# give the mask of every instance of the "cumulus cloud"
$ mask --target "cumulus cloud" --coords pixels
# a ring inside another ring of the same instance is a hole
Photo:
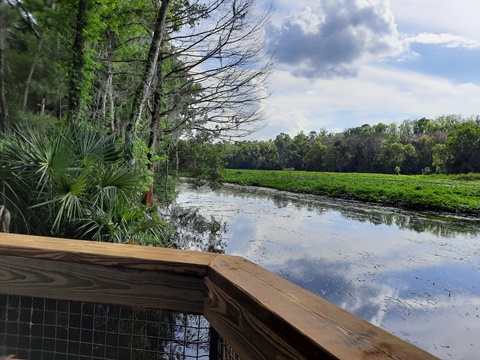
[[[424,32],[414,36],[410,36],[405,39],[409,43],[431,44],[436,45],[443,45],[450,48],[462,48],[470,50],[480,50],[480,41],[474,40],[470,40],[460,36],[455,35],[448,33],[434,34],[436,33],[428,33]]]
[[[364,60],[380,60],[392,56],[402,54],[405,50],[405,43],[398,34],[392,13],[389,8],[389,0],[374,1],[370,0],[322,0],[305,9],[301,12],[284,19],[281,24],[273,25],[267,30],[268,45],[275,51],[277,60],[281,64],[293,66],[292,73],[296,76],[312,78],[351,77],[357,74],[358,65]]]

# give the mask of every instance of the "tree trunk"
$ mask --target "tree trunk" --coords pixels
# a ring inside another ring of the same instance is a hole
[[[45,32],[40,35],[40,36],[31,66],[30,67],[29,73],[25,82],[24,94],[23,101],[23,109],[25,110],[27,106],[28,101],[30,84],[32,80],[35,70],[45,39]],[[50,9],[54,10],[56,6],[56,1],[54,0],[48,5],[47,5]],[[42,109],[41,113],[44,114],[45,104],[45,98],[43,98]]]
[[[0,223],[2,226],[2,228],[3,232],[8,233],[10,228],[10,224],[11,218],[10,212],[6,208],[5,206],[0,204]]]
[[[153,79],[157,70],[157,62],[159,58],[160,50],[165,30],[166,21],[166,17],[171,0],[162,0],[162,3],[157,15],[154,32],[150,47],[142,80],[135,93],[132,106],[129,122],[126,129],[126,142],[128,146],[133,136],[133,131],[139,124],[146,101],[150,95]]]
[[[149,150],[150,150],[147,155],[148,163],[148,170],[154,175],[154,170],[153,157],[157,151],[158,145],[158,139],[161,131],[159,130],[160,120],[160,116],[162,96],[162,92],[161,88],[162,84],[162,78],[160,73],[158,79],[158,84],[154,92],[153,109],[151,115],[152,117],[150,126],[148,146]],[[154,190],[153,183],[149,185],[149,189],[144,195],[144,201],[145,205],[149,206],[153,206]],[[157,69],[161,72],[161,65],[162,63],[160,58]]]
[[[79,112],[81,107],[82,91],[84,79],[85,63],[85,42],[86,44],[85,30],[87,26],[88,8],[88,0],[78,0],[78,6],[77,19],[75,33],[75,37],[72,48],[73,48],[73,57],[68,94],[68,112],[67,116],[70,121],[79,116]]]
[[[105,83],[103,88],[104,92],[103,92],[101,109],[102,113],[102,119],[105,125],[109,122],[110,131],[112,134],[116,132],[115,119],[115,114],[113,90],[113,83],[114,71],[113,67],[115,43],[115,35],[112,31],[108,31],[107,40],[108,38],[108,44],[106,52],[107,63],[106,68],[106,78]]]
[[[5,80],[5,66],[6,36],[6,12],[7,4],[6,0],[0,0],[0,128],[6,126],[8,119],[8,112],[6,99]]]
[[[177,138],[175,145],[175,177],[178,178],[179,176],[179,159],[178,144],[178,140]]]
[[[24,94],[23,101],[23,109],[25,110],[27,105],[29,93],[29,89],[38,60],[40,52],[43,46],[44,40],[44,35],[42,35],[39,40],[34,56],[32,63],[30,67],[29,73],[25,82]]]
[[[45,113],[45,109],[46,101],[45,97],[43,97],[41,103],[40,102],[40,106],[39,110],[40,114],[44,115]]]
[[[160,75],[157,79],[159,84],[160,81],[162,69],[162,55],[160,51],[163,40],[166,24],[166,17],[171,0],[163,0],[157,15],[154,32],[148,55],[144,73],[141,83],[137,89],[132,106],[130,120],[127,126],[125,135],[127,148],[131,146],[131,141],[133,137],[133,131],[138,125],[140,121],[145,103],[151,92],[152,83],[156,73]],[[151,151],[147,154],[148,164],[148,169],[153,175],[154,171],[153,157],[157,149],[158,135],[158,129],[160,118],[155,108],[152,113],[152,117],[148,147]],[[142,202],[149,207],[153,206],[154,190],[153,178],[148,190],[144,194]],[[154,103],[162,101],[161,96],[161,91],[157,86],[154,96]]]
[[[109,108],[110,129],[112,134],[115,133],[116,129],[115,124],[115,109],[114,105],[113,86],[113,71],[112,64],[113,63],[109,62],[107,82],[107,89],[106,89],[109,107]]]

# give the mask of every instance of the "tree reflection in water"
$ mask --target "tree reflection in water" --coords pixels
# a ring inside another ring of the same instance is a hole
[[[452,214],[441,214],[429,212],[415,212],[379,205],[341,199],[334,199],[320,196],[301,194],[295,194],[266,188],[244,187],[225,183],[224,188],[215,190],[216,195],[222,195],[233,197],[270,200],[279,208],[294,207],[300,211],[305,209],[310,212],[315,212],[318,216],[330,211],[339,211],[342,216],[348,219],[360,222],[369,222],[375,225],[382,225],[397,226],[401,229],[412,230],[418,232],[427,232],[442,237],[454,237],[458,234],[468,234],[476,237],[480,232],[480,223],[477,218],[459,217]]]

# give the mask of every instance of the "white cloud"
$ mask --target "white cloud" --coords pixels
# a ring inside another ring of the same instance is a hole
[[[440,1],[436,0],[390,0],[390,9],[394,15],[400,31],[411,34],[424,32],[437,33],[449,33],[469,39],[480,41],[480,26],[478,26],[478,15],[480,12],[480,2],[477,0],[444,0]]]
[[[325,22],[325,16],[320,13],[315,13],[309,6],[298,15],[293,15],[291,19],[291,24],[300,28],[304,34],[317,34],[320,28],[320,25]]]
[[[469,116],[478,113],[478,98],[480,98],[480,86],[472,83],[457,84],[442,78],[408,71],[369,65],[364,67],[356,78],[319,79],[314,81],[294,76],[287,71],[276,71],[271,80],[272,95],[268,100],[267,123],[264,129],[254,136],[258,139],[270,139],[282,132],[294,135],[300,131],[318,130],[325,127],[330,131],[341,130],[351,127],[382,122],[387,123],[423,117],[433,118],[446,114],[458,114]]]
[[[439,34],[423,32],[417,35],[405,37],[408,43],[415,43],[428,44],[443,45],[450,48],[463,48],[471,50],[480,50],[480,41],[467,39],[460,36],[455,35],[447,33],[443,33]]]
[[[273,138],[282,131],[294,136],[300,131],[318,130],[325,127],[332,132],[364,124],[389,123],[424,117],[434,118],[446,114],[457,114],[468,116],[478,113],[479,84],[461,82],[468,77],[466,68],[447,74],[438,73],[434,76],[404,69],[415,69],[415,58],[411,57],[409,62],[385,62],[392,59],[404,60],[414,54],[408,50],[411,44],[430,44],[432,49],[436,47],[447,47],[452,49],[452,60],[455,49],[480,50],[480,28],[477,24],[480,7],[478,0],[421,0],[350,0],[300,0],[293,2],[286,0],[276,0],[277,10],[272,19],[272,27],[267,33],[270,37],[270,41],[280,45],[277,51],[278,61],[274,75],[270,82],[271,97],[267,101],[267,125],[253,138],[260,139]],[[416,56],[430,57],[428,49]],[[433,57],[428,60],[430,64],[435,65],[439,61]],[[431,73],[437,69],[442,70],[446,66],[432,66]],[[464,73],[462,78],[455,78],[455,74],[460,70]]]
[[[286,66],[296,76],[315,78],[347,77],[356,76],[359,65],[367,61],[384,59],[393,56],[398,56],[406,51],[405,43],[398,34],[392,13],[389,8],[389,0],[373,1],[360,0],[354,1],[346,0],[316,2],[302,11],[292,13],[279,22],[277,18],[267,32],[268,46],[275,51],[278,62]]]

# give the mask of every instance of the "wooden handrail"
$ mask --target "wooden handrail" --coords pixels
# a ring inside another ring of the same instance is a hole
[[[204,315],[210,323],[242,359],[436,359],[432,355],[244,259],[234,256],[188,251],[50,238],[0,233],[0,293],[103,303],[170,310]]]

